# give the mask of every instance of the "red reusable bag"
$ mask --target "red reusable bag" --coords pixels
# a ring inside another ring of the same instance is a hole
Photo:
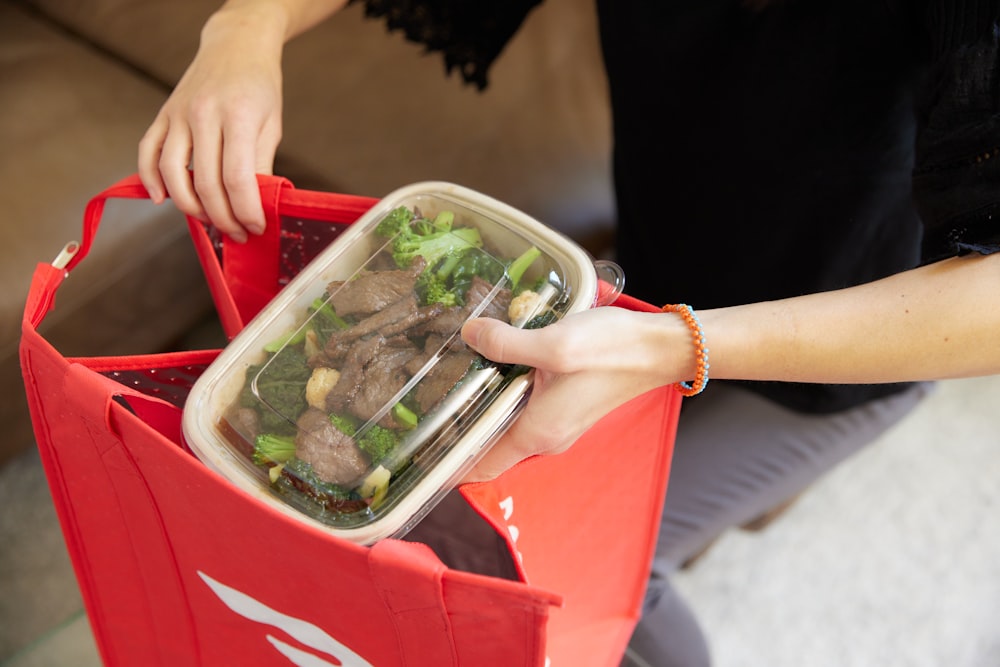
[[[26,303],[20,356],[38,447],[95,638],[105,664],[117,666],[376,666],[617,666],[639,614],[658,528],[680,400],[668,387],[645,394],[604,418],[565,454],[528,460],[492,482],[461,487],[464,498],[502,537],[519,565],[517,582],[450,569],[425,544],[388,538],[368,547],[352,544],[267,506],[202,465],[182,444],[179,419],[187,389],[219,352],[208,350],[115,357],[66,358],[36,331],[53,306],[58,286],[86,256],[108,198],[146,199],[147,193],[134,176],[96,196],[86,208],[82,243],[64,261],[38,265]],[[296,190],[285,178],[261,177],[269,231],[244,245],[215,240],[200,222],[188,221],[226,332],[232,337],[313,254],[375,201],[368,198]],[[653,307],[622,296],[616,306],[654,311]]]

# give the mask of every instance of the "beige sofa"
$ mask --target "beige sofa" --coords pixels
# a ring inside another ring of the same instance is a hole
[[[481,93],[444,74],[442,60],[364,16],[359,4],[288,45],[285,56],[285,130],[275,170],[301,187],[378,196],[407,183],[440,178],[474,187],[523,209],[597,251],[607,243],[614,222],[609,172],[609,116],[592,3],[550,0],[534,12],[493,69],[490,88]],[[73,4],[60,0],[0,0],[0,209],[3,213],[0,276],[8,287],[0,299],[0,385],[2,389],[0,463],[32,443],[17,360],[22,305],[34,264],[52,259],[67,241],[78,238],[83,207],[91,196],[135,170],[136,143],[194,53],[201,25],[217,4],[194,0],[101,0]],[[70,276],[46,325],[47,334],[65,354],[86,355],[150,352],[173,348],[191,328],[211,315],[211,304],[180,215],[171,207],[131,202],[110,206],[92,255]]]

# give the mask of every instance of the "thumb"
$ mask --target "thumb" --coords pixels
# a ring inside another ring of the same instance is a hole
[[[536,367],[544,358],[544,347],[536,337],[544,330],[529,330],[519,329],[499,320],[491,318],[476,318],[466,323],[462,330],[462,339],[471,347],[486,358],[499,363],[510,364],[521,364]]]

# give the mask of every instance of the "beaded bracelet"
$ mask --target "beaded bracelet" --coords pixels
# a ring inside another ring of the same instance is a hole
[[[703,391],[708,382],[709,376],[708,349],[705,345],[704,332],[700,321],[691,306],[684,304],[669,304],[662,307],[663,312],[677,313],[684,320],[691,332],[696,351],[696,373],[693,383],[678,382],[674,385],[678,392],[687,398],[696,395]]]

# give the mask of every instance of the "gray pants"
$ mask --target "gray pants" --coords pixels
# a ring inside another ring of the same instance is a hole
[[[932,385],[918,385],[902,393],[833,415],[808,415],[788,410],[745,389],[717,382],[686,408],[680,420],[658,544],[644,613],[629,646],[629,656],[623,664],[638,667],[702,667],[711,664],[707,642],[689,608],[669,584],[669,576],[686,560],[696,554],[727,529],[742,525],[803,491],[828,470],[868,444],[900,420],[929,392]]]

